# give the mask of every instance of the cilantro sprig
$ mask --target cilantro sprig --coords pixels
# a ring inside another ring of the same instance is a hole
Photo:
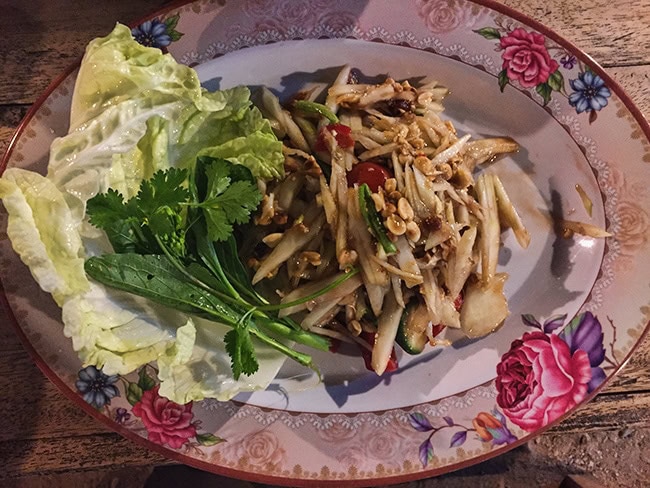
[[[90,277],[108,286],[142,296],[156,302],[230,326],[232,330],[225,334],[224,341],[235,379],[255,373],[259,367],[253,338],[276,349],[301,364],[314,368],[310,356],[296,351],[286,345],[286,341],[293,341],[326,351],[331,344],[327,338],[305,331],[290,319],[277,317],[277,309],[297,304],[271,305],[253,287],[247,272],[238,256],[233,227],[249,222],[262,197],[250,170],[222,159],[200,157],[191,170],[173,168],[157,172],[148,180],[142,181],[138,194],[127,201],[113,188],[88,200],[87,213],[91,224],[105,231],[116,253],[92,257],[86,261],[85,270]],[[327,287],[303,299],[307,302],[332,288]]]
[[[214,241],[225,241],[233,233],[233,224],[244,224],[248,222],[251,214],[258,206],[262,198],[261,194],[246,167],[233,165],[221,159],[205,164],[205,158],[200,158],[198,164],[203,167],[207,181],[207,193],[203,201],[197,205],[203,209],[207,225],[208,238]]]
[[[185,234],[183,205],[187,204],[190,194],[189,190],[183,186],[189,172],[183,169],[171,168],[169,170],[156,172],[150,180],[143,181],[136,196],[125,201],[120,193],[110,188],[106,193],[97,195],[88,201],[86,210],[91,224],[105,230],[114,249],[117,253],[132,252],[143,254],[157,254],[161,252],[156,236],[179,255],[185,255]]]

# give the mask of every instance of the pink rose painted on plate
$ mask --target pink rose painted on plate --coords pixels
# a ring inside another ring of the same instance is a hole
[[[192,402],[182,405],[178,404],[158,395],[159,385],[151,389],[143,392],[140,401],[134,405],[132,411],[134,415],[140,417],[148,432],[148,439],[154,443],[162,445],[166,444],[173,448],[177,449],[181,447],[197,434],[196,425],[192,423],[193,416],[192,409]]]
[[[533,32],[528,32],[521,28],[512,30],[507,36],[500,37],[500,46],[503,50],[502,54],[503,66],[510,80],[518,81],[521,86],[527,88],[534,87],[548,81],[549,77],[559,68],[558,62],[551,58],[545,44],[545,38],[540,34]]]
[[[541,330],[527,333],[520,339],[513,342],[509,351],[505,353],[497,367],[496,387],[498,392],[497,403],[512,422],[527,431],[534,431],[556,420],[577,405],[605,379],[605,372],[600,366],[605,359],[602,326],[593,314],[587,312],[576,316],[558,335],[552,332],[562,326],[566,316],[553,317],[542,325],[529,315],[522,316],[525,324]]]
[[[565,325],[566,315],[554,316],[541,323],[528,313],[522,316],[524,324],[539,330],[525,333],[522,338],[514,341],[497,366],[497,377],[495,383],[498,395],[496,400],[497,406],[490,412],[481,412],[472,419],[472,427],[456,422],[449,416],[442,417],[435,423],[420,412],[411,413],[408,420],[412,428],[419,432],[429,433],[418,449],[418,457],[424,468],[431,464],[435,456],[433,439],[440,432],[453,428],[449,443],[450,448],[458,447],[470,440],[470,433],[475,434],[475,439],[495,445],[511,444],[519,438],[510,430],[507,420],[529,432],[533,432],[556,420],[582,402],[587,394],[599,386],[606,378],[605,371],[614,369],[619,366],[614,357],[614,344],[616,340],[616,329],[610,319],[613,335],[610,347],[612,358],[607,357],[603,342],[604,334],[599,320],[589,311],[577,316]]]
[[[591,368],[586,352],[578,350],[572,355],[567,344],[555,335],[548,336],[540,331],[524,334],[523,339],[513,342],[510,351],[504,355],[497,368],[498,375],[496,383],[499,394],[496,401],[511,421],[525,430],[533,431],[555,420],[582,400],[587,392],[587,385],[591,378]]]
[[[159,445],[167,445],[175,449],[184,447],[186,451],[193,449],[198,451],[199,446],[213,446],[225,440],[209,432],[199,433],[200,420],[194,420],[192,401],[183,405],[174,402],[160,395],[156,369],[147,364],[139,369],[135,382],[125,376],[108,376],[95,366],[89,366],[79,371],[76,387],[87,402],[99,409],[104,409],[106,415],[117,423],[132,428],[141,422],[145,428],[136,428],[141,432],[146,431],[148,440]],[[119,383],[123,385],[124,396],[131,406],[130,410],[122,406],[111,408],[111,399],[122,396],[118,387]]]

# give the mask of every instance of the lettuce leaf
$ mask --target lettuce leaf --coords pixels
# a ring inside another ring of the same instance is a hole
[[[128,200],[137,194],[141,181],[150,179],[156,171],[168,169],[170,165],[168,157],[169,139],[169,123],[163,118],[156,115],[147,120],[145,133],[134,148],[125,153],[120,153],[112,155],[112,163],[108,171],[108,187],[116,190],[122,194],[124,198]]]
[[[210,93],[203,89],[195,71],[177,63],[169,54],[137,44],[127,27],[118,24],[112,33],[89,44],[79,70],[72,99],[69,133],[52,142],[47,177],[21,169],[8,169],[0,180],[0,196],[9,214],[8,233],[14,248],[31,271],[41,288],[50,293],[62,308],[65,335],[70,338],[83,363],[96,365],[109,374],[125,374],[157,359],[160,368],[161,392],[178,403],[209,397],[228,399],[240,392],[266,387],[282,365],[285,356],[270,349],[260,357],[260,373],[234,381],[220,325],[189,317],[139,298],[108,289],[87,279],[83,267],[85,257],[111,249],[106,236],[88,223],[84,212],[87,200],[112,186],[128,198],[136,194],[141,181],[161,169],[192,166],[200,154],[220,155],[249,168],[254,176],[267,179],[281,176],[283,172],[282,144],[275,137],[268,122],[251,103],[249,89],[241,87]]]
[[[88,289],[88,282],[84,270],[84,253],[79,231],[81,221],[74,217],[62,194],[51,181],[39,174],[18,168],[11,168],[6,170],[0,181],[0,196],[8,213],[8,222],[7,233],[15,250],[30,270],[34,278],[43,290],[50,293],[59,306],[69,298]]]
[[[173,343],[176,328],[187,320],[184,315],[153,304],[136,296],[106,288],[91,281],[88,291],[70,298],[62,305],[62,316],[64,324],[64,335],[72,339],[73,347],[78,353],[83,364],[92,364],[103,369],[106,374],[127,374],[142,365],[155,360]]]
[[[168,54],[164,54],[158,49],[141,46],[132,37],[128,27],[118,24],[109,36],[92,41],[88,46],[78,74],[72,100],[69,134],[52,142],[47,176],[61,189],[67,193],[75,212],[83,214],[83,204],[97,193],[107,191],[112,179],[117,180],[131,157],[135,156],[135,176],[139,176],[138,170],[146,174],[144,164],[167,164],[186,168],[202,149],[212,147],[216,150],[233,137],[241,139],[236,152],[236,162],[248,166],[256,177],[267,178],[279,177],[283,171],[282,146],[272,132],[269,124],[251,104],[249,88],[241,87],[211,93],[202,88],[194,69],[179,64]],[[157,126],[149,120],[155,117],[166,122]],[[126,184],[132,185],[128,171],[124,175]]]
[[[134,105],[143,100],[149,101],[143,108],[152,108],[176,103],[180,100],[197,100],[201,98],[202,89],[195,71],[188,67],[177,63],[170,54],[164,54],[157,48],[143,46],[133,40],[130,29],[126,25],[117,24],[113,31],[106,37],[95,39],[88,44],[76,81],[70,112],[70,133],[83,128],[85,124],[100,117],[102,113],[117,106]],[[205,110],[220,110],[224,108],[226,101],[211,97],[212,104],[205,104]]]

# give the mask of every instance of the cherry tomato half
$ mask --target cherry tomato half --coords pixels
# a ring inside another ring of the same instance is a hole
[[[380,187],[384,187],[387,179],[391,177],[391,175],[388,169],[381,165],[373,162],[362,162],[355,165],[350,172],[347,173],[347,181],[350,188],[356,184],[360,185],[366,183],[372,192],[377,192]]]
[[[335,124],[329,124],[320,130],[315,146],[316,151],[329,151],[322,131],[327,130],[333,134],[339,146],[344,149],[353,147],[355,143],[351,135],[351,128],[346,125],[337,123]]]

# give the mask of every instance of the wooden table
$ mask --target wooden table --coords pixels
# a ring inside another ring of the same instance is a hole
[[[71,404],[35,367],[6,319],[5,312],[0,311],[0,486],[142,486],[154,467],[169,464],[165,459],[111,432]],[[620,376],[593,401],[567,420],[527,445],[498,458],[465,470],[410,486],[557,486],[567,473],[589,473],[608,486],[650,486],[650,464],[645,455],[650,449],[650,337],[647,337]],[[93,37],[106,34],[117,21],[130,22],[166,4],[163,0],[96,1],[78,0],[35,0],[31,2],[0,0],[0,27],[4,40],[0,49],[0,153],[4,152],[15,128],[30,106],[53,79],[82,54],[84,46]],[[560,0],[504,0],[507,4],[540,21],[590,54],[614,76],[646,115],[650,117],[650,3],[646,0],[586,0],[570,3]],[[173,486],[174,479],[193,480],[196,486],[252,486],[245,483],[174,467],[156,469],[150,486]]]

